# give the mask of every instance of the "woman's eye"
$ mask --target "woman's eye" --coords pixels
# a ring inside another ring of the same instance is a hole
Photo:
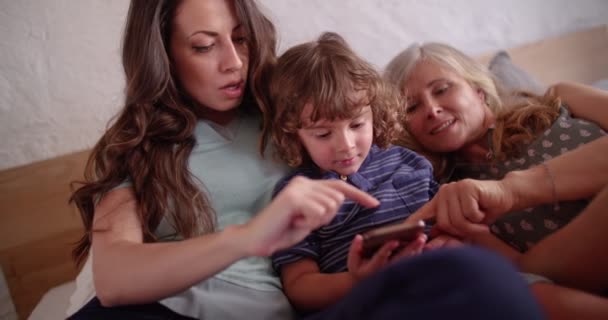
[[[447,91],[449,89],[449,85],[444,85],[440,87],[435,90],[435,94],[438,95],[440,95]]]
[[[194,46],[192,47],[195,52],[200,53],[204,53],[208,52],[213,48],[214,44],[210,44],[212,45],[204,46]]]
[[[235,37],[233,38],[233,42],[237,44],[246,44],[247,40],[247,38],[243,36],[241,37]]]
[[[419,103],[412,103],[408,104],[408,105],[406,109],[406,113],[411,113],[417,110],[417,109],[419,105]]]

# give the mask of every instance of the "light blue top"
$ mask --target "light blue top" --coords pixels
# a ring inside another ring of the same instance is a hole
[[[286,174],[288,167],[272,159],[271,152],[266,152],[264,159],[260,156],[258,145],[260,134],[260,120],[258,116],[248,115],[240,115],[225,127],[203,120],[198,123],[195,132],[197,143],[189,159],[191,173],[202,182],[201,188],[205,190],[216,213],[218,231],[229,225],[246,223],[270,202],[274,186],[280,178]],[[262,257],[250,257],[238,261],[216,275],[181,293],[165,299],[160,302],[177,312],[194,317],[214,317],[233,318],[229,313],[242,316],[252,312],[257,315],[251,317],[262,319],[270,317],[289,320],[291,309],[281,290],[281,281],[272,269],[270,259]],[[162,237],[168,241],[175,233],[170,231]],[[157,231],[161,237],[163,231],[167,229]]]
[[[198,177],[203,183],[208,191],[212,206],[217,214],[218,229],[221,230],[230,224],[242,224],[248,221],[270,202],[273,189],[278,180],[287,172],[288,168],[273,160],[268,151],[263,160],[258,151],[258,142],[260,134],[260,122],[257,117],[249,116],[235,119],[231,124],[224,128],[202,120],[196,128],[196,136],[198,143],[190,158],[190,168],[194,176]],[[254,258],[240,260],[215,277],[243,286],[261,290],[274,290],[281,287],[280,281],[272,270],[269,258]]]
[[[225,128],[207,120],[200,120],[195,130],[195,137],[197,141],[189,160],[189,166],[192,174],[202,183],[201,187],[208,195],[210,202],[216,213],[218,231],[229,225],[246,223],[270,202],[274,185],[287,172],[288,167],[274,160],[268,151],[263,159],[258,150],[258,141],[261,134],[259,116],[249,115],[235,117]],[[238,261],[214,277],[248,288],[273,291],[281,288],[280,280],[271,268],[270,258],[252,257]],[[177,238],[165,223],[157,233],[162,239],[169,240]]]
[[[232,224],[244,224],[269,203],[275,183],[288,172],[288,167],[273,160],[270,152],[262,159],[258,150],[258,141],[261,133],[259,116],[249,115],[240,115],[225,127],[220,126],[208,121],[200,121],[195,130],[197,144],[193,150],[189,160],[190,171],[202,183],[201,187],[208,195],[210,203],[216,212],[218,231]],[[281,284],[277,274],[273,271],[269,258],[253,257],[238,261],[216,275],[178,294],[159,301],[176,312],[194,317],[229,318],[237,318],[253,312],[253,319],[275,318],[290,319],[291,309],[281,290]],[[93,280],[91,258],[95,258],[91,254],[76,281],[77,287],[71,298],[71,304],[67,314],[72,314],[79,309],[95,295]],[[180,239],[167,221],[163,221],[155,233],[161,241],[174,241]],[[119,187],[128,187],[130,183],[126,182]],[[214,259],[213,255],[204,259]],[[235,317],[229,314],[241,315]]]

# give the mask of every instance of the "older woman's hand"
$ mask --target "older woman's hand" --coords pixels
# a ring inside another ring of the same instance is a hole
[[[441,248],[445,248],[458,247],[465,245],[465,243],[462,239],[446,234],[440,234],[435,237],[431,239],[426,245],[425,243],[424,250],[433,250]]]
[[[513,207],[514,197],[508,188],[500,181],[485,181],[466,179],[460,181],[442,185],[433,199],[411,216],[407,220],[426,220],[432,218],[436,218],[436,227],[442,231],[450,234],[465,237],[481,232],[487,232],[487,224],[491,223],[504,213],[508,212]]]

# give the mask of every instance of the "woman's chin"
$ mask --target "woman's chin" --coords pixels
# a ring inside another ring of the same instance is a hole
[[[444,140],[443,143],[438,143],[428,147],[427,149],[431,150],[432,152],[439,153],[451,153],[460,150],[461,147],[462,149],[462,144],[450,142],[446,144]]]

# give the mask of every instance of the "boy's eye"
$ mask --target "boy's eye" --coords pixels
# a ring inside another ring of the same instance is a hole
[[[315,136],[316,137],[320,139],[324,139],[329,137],[330,136],[330,132],[319,132],[321,133],[316,133]]]
[[[351,126],[349,126],[353,129],[356,129],[361,127],[365,124],[363,122],[360,122],[356,123],[351,124]]]
[[[194,46],[192,47],[195,52],[200,53],[205,53],[210,51],[214,46],[214,44],[210,44],[212,45],[202,46]]]

